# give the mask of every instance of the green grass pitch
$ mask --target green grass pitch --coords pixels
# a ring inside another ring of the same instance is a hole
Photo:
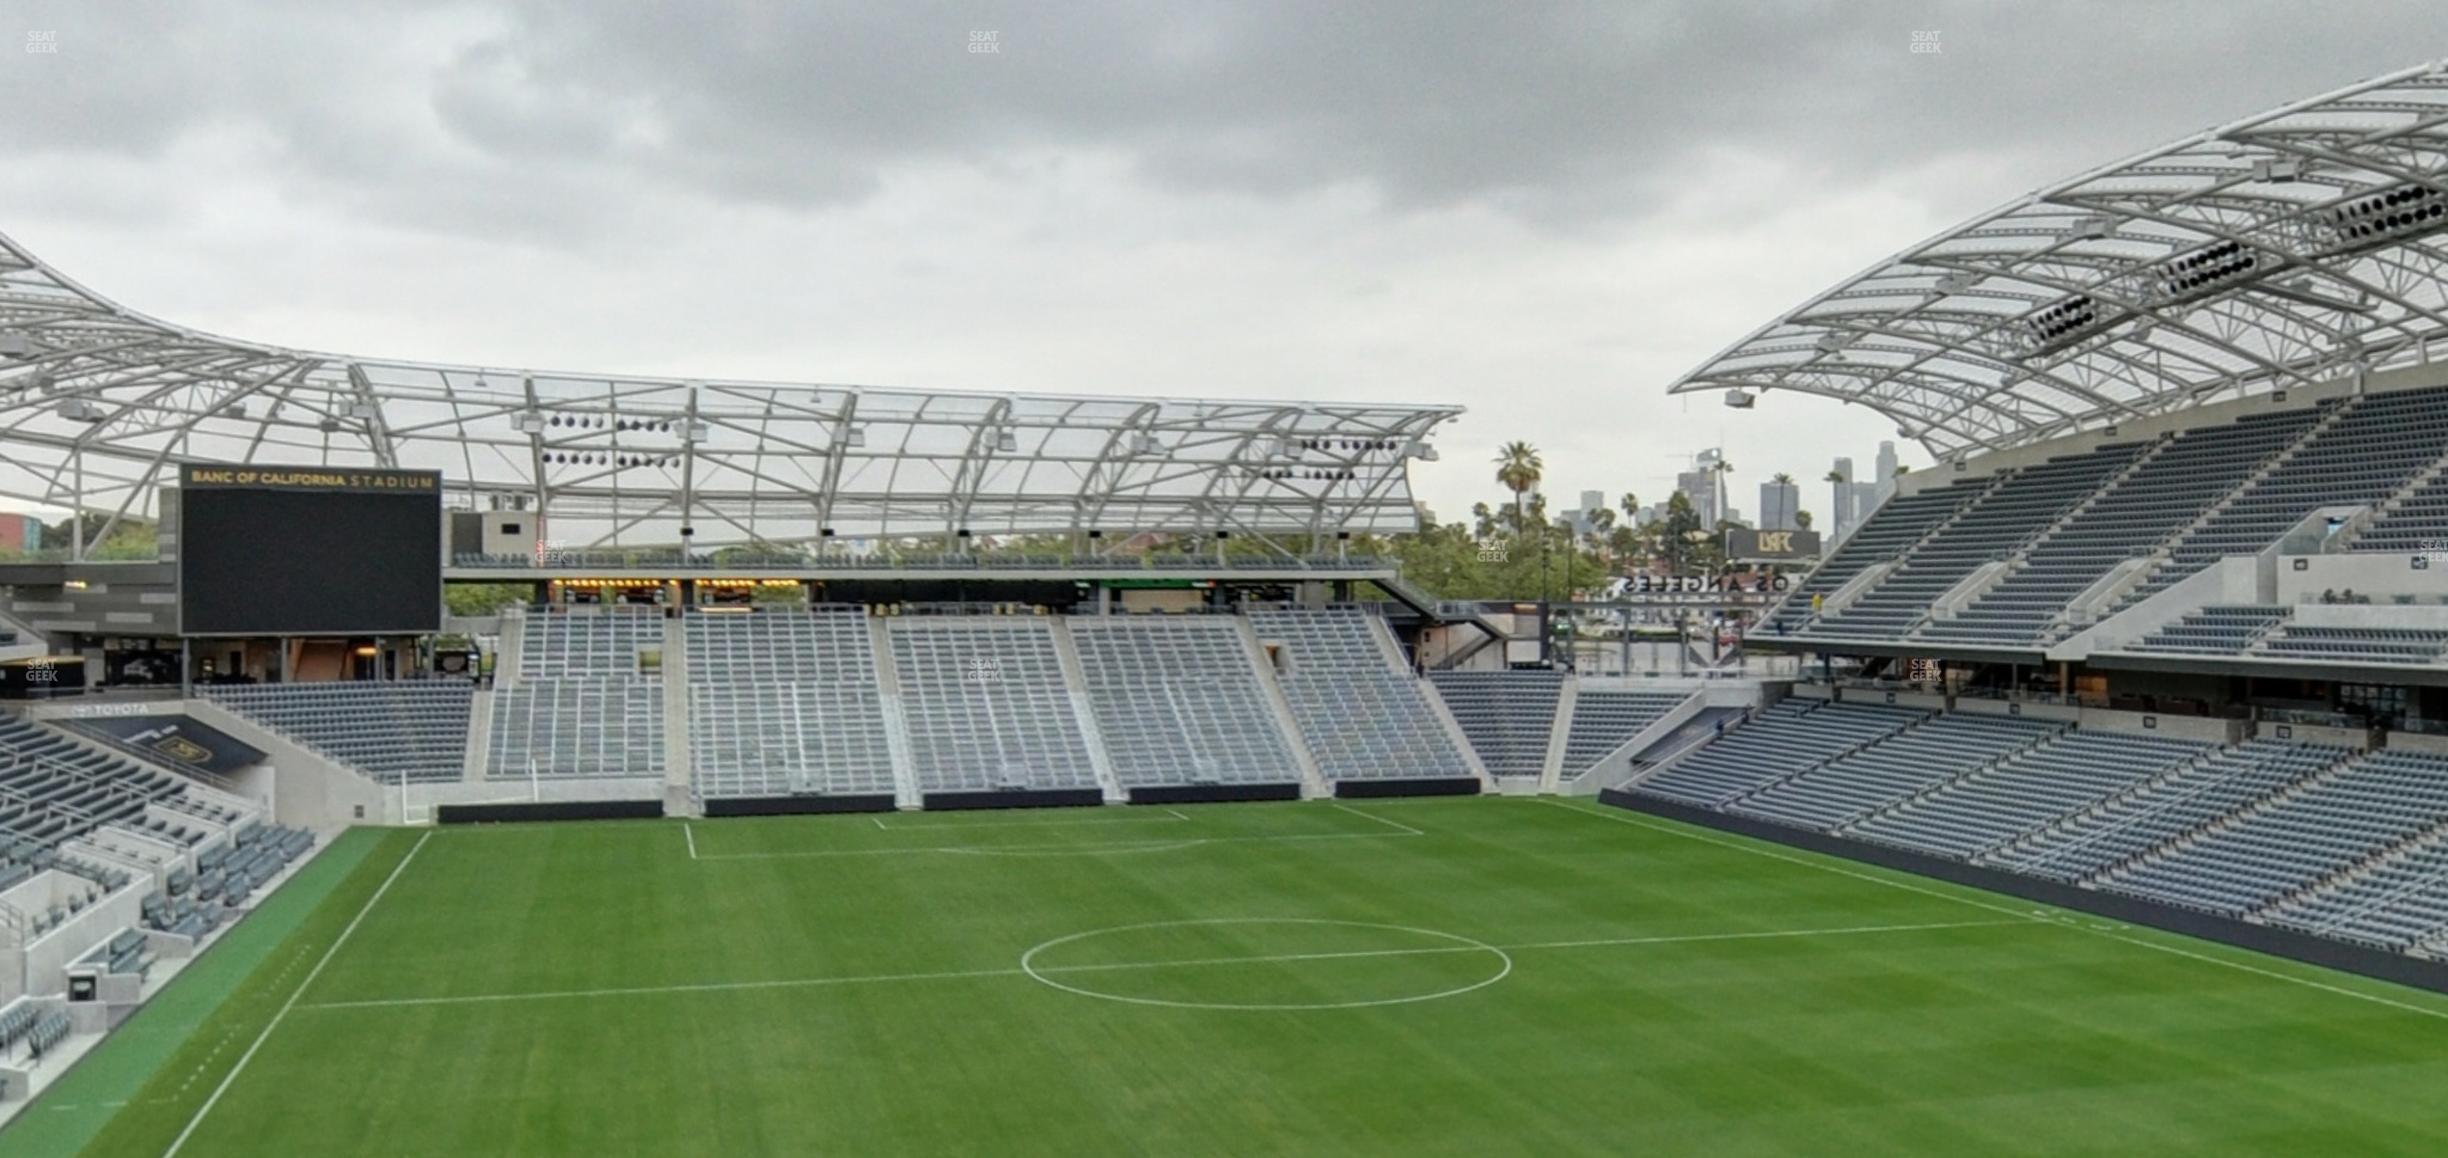
[[[173,1027],[184,1034],[116,1104],[76,1100],[144,1037],[112,1042],[0,1138],[2,1154],[185,1155],[1263,1155],[2435,1155],[2448,1152],[2448,999],[1586,804],[1522,800],[1437,800],[519,826],[357,834],[364,856],[222,1002]]]

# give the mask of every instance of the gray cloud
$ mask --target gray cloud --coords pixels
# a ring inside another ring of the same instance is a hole
[[[1744,470],[1816,478],[1835,452],[1865,458],[1891,425],[1870,414],[1792,398],[1740,418],[1658,393],[1674,375],[1806,295],[1933,230],[2047,181],[2200,128],[2434,56],[2448,40],[2448,6],[2410,3],[1685,3],[1468,5],[1445,3],[710,5],[582,0],[451,4],[226,0],[208,6],[0,0],[1,229],[139,309],[295,345],[510,364],[966,387],[1452,400],[1477,408],[1421,486],[1449,516],[1485,489],[1478,444],[1525,436],[1550,448],[1554,491],[1661,487],[1678,452],[1723,440]],[[17,53],[18,29],[58,31],[58,55]],[[1936,30],[1942,52],[1910,53],[1913,31]],[[995,32],[999,52],[969,52],[972,32]]]

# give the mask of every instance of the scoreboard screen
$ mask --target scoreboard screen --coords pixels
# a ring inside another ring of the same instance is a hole
[[[182,632],[189,635],[363,635],[437,632],[442,612],[440,472],[374,469],[187,464],[182,468],[177,547]]]

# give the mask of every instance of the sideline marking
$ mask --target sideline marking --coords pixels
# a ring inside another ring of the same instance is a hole
[[[886,826],[881,817],[874,818],[879,828],[889,831],[950,830],[1012,828],[1088,827],[1140,823],[1168,823],[1189,822],[1192,818],[1167,808],[1170,816],[1140,815],[1098,820],[1075,819],[1071,820],[1029,821],[1024,820],[968,822],[952,821]]]
[[[276,1029],[298,1003],[303,994],[317,979],[328,963],[344,945],[431,838],[434,830],[428,829],[417,841],[365,903],[236,1062],[164,1152],[164,1158],[171,1158],[178,1153]]]
[[[2055,925],[2124,943],[2435,1018],[2448,1019],[2448,1010],[2426,1007],[2301,976],[2297,976],[2172,945],[2162,944],[2112,931],[2089,927],[2075,920],[2028,913],[2023,918],[2031,923]],[[1644,815],[1620,809],[1600,812],[1559,801],[1541,799],[1534,801],[1591,816],[1718,845],[1976,907],[2011,914],[2013,909],[1783,854],[1777,852],[1635,819]]]
[[[2036,923],[2059,923],[2027,910],[2019,910],[1831,864],[1826,864],[1704,832],[1691,832],[1649,821],[1645,815],[1612,808],[1603,812],[1556,800],[1535,797],[1532,802],[1586,815],[1745,852],[1760,856],[2007,915]]]
[[[1096,842],[1045,842],[1001,845],[925,846],[902,848],[703,854],[692,858],[700,861],[800,859],[940,853],[967,855],[1040,855],[1149,852],[1191,848],[1206,844],[1322,840],[1375,840],[1427,835],[1415,830],[1408,832],[1383,832],[1204,837]],[[984,825],[938,825],[933,828],[988,827]]]
[[[1332,806],[1338,810],[1392,827],[1406,834],[1416,836],[1426,836],[1426,833],[1412,826],[1370,813],[1336,802]]]
[[[1037,967],[1037,973],[1081,973],[1239,964],[1264,964],[1299,961],[1496,951],[1504,952],[1813,937],[2031,925],[2045,923],[2021,919],[2010,921],[1980,921],[1611,938],[1502,945],[1473,945],[1146,962],[1127,962]],[[877,974],[552,991],[333,1001],[301,1005],[304,1010],[338,1010],[502,1003],[541,1000],[828,987],[859,984],[1031,976],[1021,968]]]
[[[689,855],[692,861],[699,859],[693,836],[693,829],[691,824],[684,822],[683,827],[685,837],[686,836]]]

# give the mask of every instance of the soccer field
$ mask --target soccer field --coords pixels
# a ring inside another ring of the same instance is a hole
[[[1480,799],[582,824],[353,833],[334,851],[328,893],[220,1000],[205,961],[0,1139],[0,1154],[332,1155],[1877,1154],[2440,1154],[2448,1146],[2448,999],[1587,804]]]

